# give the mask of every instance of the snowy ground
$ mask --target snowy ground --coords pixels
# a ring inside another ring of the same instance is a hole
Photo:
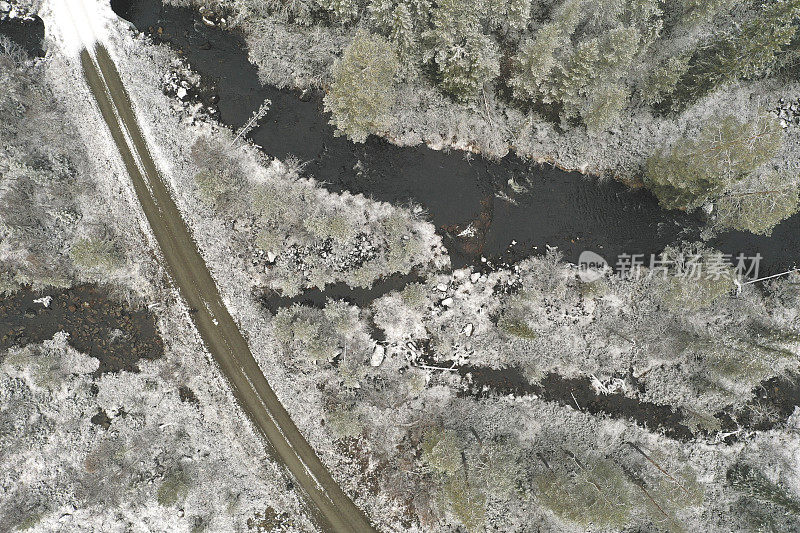
[[[372,310],[330,305],[324,310],[289,310],[274,319],[253,299],[253,289],[297,275],[288,269],[254,273],[244,253],[251,237],[202,201],[195,186],[191,147],[202,136],[227,146],[233,135],[158,90],[171,70],[182,68],[169,52],[133,35],[104,8],[95,33],[104,34],[158,161],[236,320],[240,323],[265,374],[302,432],[349,495],[372,516],[378,529],[390,531],[456,531],[466,522],[501,531],[615,531],[621,522],[642,530],[752,531],[772,521],[773,530],[789,531],[800,494],[800,422],[797,415],[768,432],[741,432],[734,443],[672,440],[624,420],[600,417],[532,397],[459,397],[461,382],[450,373],[415,367],[409,343],[428,340],[439,358],[491,366],[524,365],[531,378],[553,369],[570,375],[595,373],[601,381],[633,364],[639,376],[650,367],[684,366],[691,360],[657,361],[661,326],[688,323],[699,331],[720,325],[722,338],[738,334],[732,318],[741,310],[769,311],[770,326],[797,327],[796,288],[786,285],[776,298],[746,293],[741,300],[651,324],[651,351],[632,350],[623,337],[639,332],[657,315],[644,313],[660,294],[651,286],[622,283],[581,288],[570,266],[540,259],[519,265],[523,269],[476,276],[467,270],[435,275],[447,262],[431,226],[404,210],[358,198],[336,196],[290,176],[282,163],[266,161],[249,145],[230,150],[251,182],[275,182],[303,192],[303,200],[367,222],[396,214],[420,245],[410,262],[427,269],[428,282],[375,302]],[[3,495],[0,516],[9,528],[28,520],[39,530],[189,530],[202,521],[209,531],[246,530],[248,518],[288,514],[287,529],[310,530],[300,513],[297,497],[262,453],[262,443],[242,417],[215,367],[209,362],[182,304],[167,283],[135,196],[98,113],[85,111],[91,99],[74,61],[75,34],[61,36],[63,54],[52,48],[46,67],[47,79],[75,124],[84,145],[92,148],[92,175],[104,208],[99,215],[124,235],[136,276],[120,276],[115,281],[154,306],[167,347],[163,360],[142,364],[142,373],[103,376],[91,387],[94,361],[67,348],[61,338],[10,353],[0,366],[0,438],[14,442],[0,464]],[[655,372],[649,375],[652,399],[680,405],[695,401],[710,409],[719,406],[719,394],[698,398],[695,391],[678,388],[686,375]],[[388,349],[377,358],[368,320],[374,313],[374,323],[386,332]],[[88,422],[100,407],[112,418],[107,430]],[[183,384],[195,392],[200,406],[181,400],[177,390]],[[622,340],[608,340],[608,322],[623,324]],[[323,282],[350,278],[319,267]],[[746,385],[732,391],[737,402],[747,397]],[[518,292],[494,293],[497,286],[514,286]],[[19,437],[16,423],[30,420]],[[430,446],[431,434],[448,435]],[[585,350],[605,338],[603,349]],[[300,285],[314,284],[304,273]]]

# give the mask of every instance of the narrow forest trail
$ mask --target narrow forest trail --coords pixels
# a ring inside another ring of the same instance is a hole
[[[88,13],[69,8],[72,24],[86,46],[79,52],[84,75],[129,175],[147,220],[165,260],[167,270],[189,307],[198,310],[191,316],[204,343],[232,387],[234,395],[245,412],[268,442],[275,458],[284,464],[306,496],[311,515],[323,531],[369,532],[374,530],[363,512],[352,502],[335,481],[297,428],[271,388],[255,360],[244,337],[221,299],[218,289],[176,205],[159,173],[137,121],[131,102],[113,62],[106,49],[93,35]]]

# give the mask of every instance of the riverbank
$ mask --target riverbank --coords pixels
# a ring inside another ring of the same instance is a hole
[[[647,191],[631,190],[615,181],[602,181],[527,162],[509,154],[497,163],[481,157],[466,158],[464,153],[439,151],[419,146],[399,147],[371,136],[363,146],[336,136],[323,110],[321,92],[282,90],[262,85],[257,71],[244,52],[248,45],[239,33],[206,24],[196,11],[163,6],[158,24],[139,28],[156,40],[171,45],[201,77],[199,91],[206,96],[196,103],[210,104],[220,121],[234,129],[243,125],[266,98],[273,103],[265,121],[249,137],[269,155],[281,159],[291,155],[304,162],[304,173],[318,180],[331,191],[360,193],[395,204],[416,203],[424,207],[446,244],[455,267],[476,263],[482,254],[498,263],[544,252],[547,246],[559,247],[568,261],[576,262],[582,250],[595,250],[613,264],[619,254],[655,254],[677,239],[699,240],[703,223],[700,215],[663,210]],[[713,237],[709,244],[731,255],[760,253],[764,256],[763,271],[772,274],[791,269],[799,260],[792,250],[800,250],[800,216],[795,216],[774,229],[773,238],[741,232],[727,232]],[[477,236],[467,229],[476,226],[488,207],[492,215],[488,225]]]
[[[594,527],[648,529],[672,523],[716,533],[749,528],[766,514],[789,523],[799,491],[796,483],[799,416],[793,411],[796,389],[782,379],[761,379],[797,368],[798,327],[796,279],[736,289],[730,280],[688,280],[673,273],[628,279],[607,275],[588,282],[553,252],[503,266],[472,256],[473,268],[450,270],[432,226],[410,209],[322,190],[314,180],[300,177],[301,166],[274,159],[248,143],[234,144],[230,129],[204,116],[196,101],[208,93],[170,48],[158,46],[113,20],[115,61],[154,159],[191,230],[226,305],[252,347],[253,356],[304,435],[347,493],[386,531],[460,531],[464,529],[582,531]],[[169,349],[161,361],[141,361],[143,376],[107,381],[97,405],[85,402],[83,388],[67,383],[88,418],[82,425],[90,436],[106,431],[109,454],[94,453],[82,467],[102,475],[120,468],[113,457],[137,458],[131,451],[119,454],[114,431],[123,427],[125,443],[142,440],[192,458],[175,461],[166,453],[120,469],[131,472],[147,517],[138,522],[155,530],[170,517],[181,526],[228,530],[250,518],[301,530],[283,515],[302,518],[302,510],[290,504],[296,493],[260,468],[261,480],[238,475],[262,455],[250,423],[235,416],[229,391],[204,350],[177,293],[164,284],[154,288]],[[277,188],[268,205],[296,218],[273,217],[278,229],[314,244],[333,239],[308,213],[330,213],[366,220],[364,213],[381,212],[407,220],[414,231],[397,233],[424,245],[409,275],[387,275],[365,290],[349,291],[346,272],[335,272],[331,288],[283,298],[263,291],[263,273],[290,280],[300,272],[288,255],[252,262],[253,221],[230,216],[228,205],[250,208],[250,193],[266,185]],[[465,233],[470,249],[478,249],[498,217],[501,192],[511,191],[519,205],[528,193],[514,190],[523,180],[487,173],[474,178],[481,185],[467,223],[454,221],[439,233]],[[101,122],[83,107],[90,100],[77,71],[51,57],[46,70],[70,110],[67,116],[81,118],[79,131],[99,160],[116,153]],[[114,204],[113,216],[143,222],[119,161],[93,178]],[[207,418],[195,413],[188,389],[202,402],[219,392],[223,424],[211,428],[187,423],[184,417]],[[373,161],[366,172],[354,166],[370,154],[361,152],[337,170],[368,183],[386,161]],[[216,189],[196,177],[208,156],[223,153],[213,173],[236,187]],[[225,464],[214,447],[211,467],[201,459],[212,443],[196,440],[205,431],[233,448]],[[298,136],[297,144],[318,142],[298,120],[269,126]],[[576,193],[544,214],[573,216],[587,200]],[[777,502],[752,499],[751,484],[769,487]],[[613,227],[617,219],[588,207],[596,226]],[[208,472],[232,472],[217,484],[193,485]],[[307,100],[322,125],[326,119],[309,93],[292,99]],[[468,172],[476,163],[457,154],[440,154],[463,162]],[[142,262],[152,261],[141,244],[134,252]],[[294,109],[287,105],[272,106],[278,117]],[[426,150],[402,152],[411,163]],[[593,487],[613,495],[605,505]],[[48,508],[44,524],[59,518]],[[270,506],[251,515],[252,505]],[[143,224],[139,241],[151,235]],[[547,186],[570,188],[556,179]],[[294,268],[287,274],[274,260]],[[458,204],[463,196],[441,200]],[[238,502],[224,510],[229,496]],[[369,148],[387,150],[380,141]]]

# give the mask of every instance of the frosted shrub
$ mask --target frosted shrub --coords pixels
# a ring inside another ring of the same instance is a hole
[[[627,480],[623,471],[616,463],[604,458],[592,456],[581,458],[571,452],[564,451],[563,457],[547,458],[547,467],[544,472],[535,477],[536,499],[562,519],[585,528],[598,529],[612,528],[621,529],[630,522],[636,496],[632,486]]]
[[[367,375],[368,361],[373,345],[359,316],[358,309],[343,302],[329,301],[324,309],[317,309],[296,304],[292,307],[279,309],[273,321],[275,336],[283,345],[291,359],[309,368],[315,365],[322,365],[328,368],[335,364],[337,380],[346,388],[359,388],[361,380]]]
[[[13,277],[10,272],[0,271],[0,296],[4,297],[13,294],[19,290],[20,290],[21,286]]]
[[[80,268],[87,270],[98,270],[108,274],[121,267],[124,263],[124,257],[117,249],[113,242],[99,237],[80,238],[71,245],[69,253],[74,264]]]
[[[338,352],[338,343],[329,324],[322,320],[321,311],[296,304],[289,308],[280,309],[276,315],[273,323],[277,338],[287,346],[298,350],[312,361],[325,362],[332,360]]]
[[[185,498],[189,488],[189,480],[187,475],[181,470],[175,470],[166,474],[159,487],[157,493],[157,500],[160,505],[167,507],[180,503]]]
[[[442,474],[452,474],[461,469],[462,462],[461,455],[461,450],[457,435],[454,431],[433,427],[426,431],[423,438],[422,445],[423,460],[436,472]]]
[[[359,415],[353,409],[336,409],[327,414],[327,421],[336,437],[341,439],[350,438],[358,438],[364,430],[365,424]]]
[[[244,186],[246,182],[240,166],[236,160],[229,155],[220,143],[215,143],[204,137],[200,137],[192,147],[192,157],[199,170],[195,175],[194,179],[200,198],[209,205],[221,211],[230,208]]]
[[[464,526],[469,533],[478,533],[484,530],[486,511],[486,495],[474,487],[475,480],[469,481],[463,471],[457,475],[449,476],[440,487],[440,497],[442,506],[455,516],[458,521]]]
[[[26,52],[24,50],[5,35],[0,35],[0,66],[4,63],[8,63],[10,67],[21,67],[28,59]]]
[[[343,213],[336,213],[330,214],[319,211],[311,214],[304,219],[303,224],[310,234],[311,238],[324,240],[329,238],[341,243],[345,243],[354,238],[356,233],[357,229],[351,222],[350,217]]]
[[[672,265],[670,274],[666,277],[662,286],[662,297],[667,307],[676,312],[683,310],[698,310],[710,307],[716,302],[732,293],[735,288],[736,273],[733,267],[724,259],[723,254],[710,249],[699,243],[677,247],[668,247],[663,254],[663,259]]]

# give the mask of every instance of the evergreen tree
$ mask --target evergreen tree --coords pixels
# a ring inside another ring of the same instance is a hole
[[[432,10],[432,29],[425,33],[427,44],[424,60],[432,62],[436,70],[439,86],[443,91],[460,100],[466,100],[475,95],[485,83],[492,81],[499,73],[499,49],[493,39],[481,32],[479,12],[469,0],[441,0]]]
[[[800,14],[800,0],[777,0],[763,5],[753,14],[745,13],[746,19],[732,31],[727,31],[713,37],[710,43],[699,48],[692,57],[690,66],[680,83],[681,89],[671,103],[671,108],[678,112],[724,83],[741,79],[752,79],[767,75],[773,70],[781,66],[781,61],[797,33],[798,21]]]
[[[424,435],[422,443],[422,456],[424,461],[436,472],[440,474],[453,474],[462,469],[461,446],[457,435],[453,430],[448,430],[438,427],[434,427],[427,430]]]
[[[690,54],[683,54],[675,56],[668,57],[657,65],[652,71],[639,89],[639,95],[642,101],[648,105],[654,105],[659,104],[673,94],[677,88],[679,81],[685,74],[689,67]]]
[[[409,63],[415,60],[413,54],[419,40],[419,29],[422,25],[427,24],[428,13],[430,6],[427,0],[371,0],[367,8],[370,18],[376,29],[389,38],[396,46],[402,67],[410,67]]]
[[[362,6],[360,0],[315,0],[319,6],[330,14],[332,19],[336,22],[344,24],[357,20],[362,10]]]
[[[642,32],[651,32],[653,24],[651,19],[659,14],[658,10],[646,9],[637,3],[637,20],[627,4],[612,2],[608,13],[597,11],[588,15],[580,10],[580,2],[568,2],[558,11],[555,20],[540,27],[534,38],[523,42],[516,58],[516,72],[511,81],[516,97],[548,104],[556,104],[561,107],[563,119],[581,118],[590,130],[598,130],[610,126],[625,107],[630,93],[626,80],[635,58],[646,42]],[[582,33],[576,33],[580,26]]]
[[[775,172],[768,172],[758,180],[758,188],[731,192],[722,196],[715,204],[717,215],[716,225],[720,227],[746,231],[756,234],[762,234],[769,235],[776,225],[794,214],[798,211],[798,197],[800,193],[796,184],[796,180],[791,180]]]
[[[333,67],[332,74],[333,82],[324,99],[325,109],[332,113],[331,123],[337,127],[338,132],[345,134],[356,142],[364,142],[370,133],[385,127],[389,119],[387,113],[393,102],[394,95],[393,80],[398,67],[393,47],[381,37],[360,29],[345,50],[343,56]]]
[[[729,116],[717,121],[713,121],[706,125],[697,138],[689,137],[681,139],[670,150],[660,150],[648,160],[645,173],[645,183],[654,193],[664,207],[693,209],[718,196],[756,170],[775,156],[782,144],[782,132],[776,118],[772,116],[760,116],[755,119],[740,121],[737,117]]]
[[[531,9],[531,0],[486,0],[485,10],[487,19],[491,28],[506,33],[510,31],[520,31],[525,29],[530,21]]]

